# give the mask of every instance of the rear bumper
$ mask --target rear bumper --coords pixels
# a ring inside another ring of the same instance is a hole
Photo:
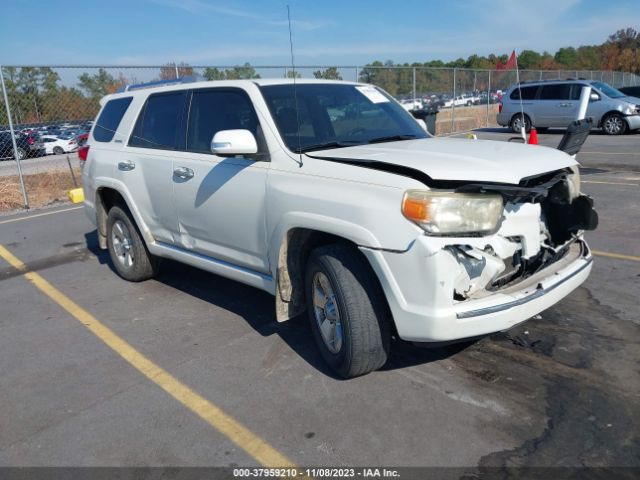
[[[520,284],[488,294],[484,297],[457,302],[453,300],[452,290],[453,278],[457,268],[456,260],[446,251],[429,252],[428,246],[418,239],[410,250],[404,253],[384,252],[366,249],[361,249],[369,259],[380,280],[390,306],[399,336],[405,340],[417,342],[444,342],[480,336],[508,329],[530,318],[555,304],[584,282],[588,277],[592,267],[592,258],[585,243],[581,241],[581,251],[575,256],[563,259],[545,268]]]
[[[509,126],[510,120],[511,118],[504,111],[498,114],[496,119],[499,126]]]

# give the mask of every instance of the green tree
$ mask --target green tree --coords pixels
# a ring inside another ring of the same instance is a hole
[[[207,80],[211,81],[212,80],[222,80],[226,79],[226,75],[225,72],[217,68],[213,67],[207,67],[203,73],[203,77]]]
[[[89,75],[88,73],[84,73],[78,77],[79,82],[78,85],[82,89],[91,97],[95,99],[99,99],[108,94],[113,85],[116,84],[116,79],[101,67],[95,75]]]
[[[254,68],[248,62],[241,66],[236,66],[231,69],[225,70],[226,79],[257,79],[261,78]]]
[[[554,58],[557,63],[566,68],[571,69],[575,68],[576,63],[578,58],[576,50],[574,47],[562,47],[555,53]]]
[[[342,80],[343,78],[337,68],[338,67],[329,67],[323,70],[318,70],[313,72],[314,78],[319,79]]]
[[[539,69],[542,61],[542,55],[539,53],[532,50],[524,50],[519,53],[518,58],[518,67],[522,69]]]

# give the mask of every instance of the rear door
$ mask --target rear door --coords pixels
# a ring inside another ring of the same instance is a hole
[[[184,143],[184,136],[182,128],[186,91],[173,91],[149,95],[141,111],[127,145],[117,163],[114,176],[125,184],[143,220],[151,232],[155,240],[174,245],[178,240],[178,226],[177,215],[172,192],[173,159],[180,145]]]
[[[268,272],[265,214],[265,190],[269,161],[262,161],[266,155],[266,148],[261,140],[260,126],[252,103],[247,93],[239,88],[220,87],[194,90],[188,102],[189,108],[187,113],[185,152],[177,154],[173,163],[173,187],[175,202],[178,211],[180,242],[182,247],[210,257],[261,272]],[[212,154],[210,147],[213,136],[220,130],[247,129],[257,138],[260,151],[265,153],[257,156],[222,157]]]

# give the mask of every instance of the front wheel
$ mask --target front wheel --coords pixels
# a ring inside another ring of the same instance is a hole
[[[602,128],[604,132],[608,135],[621,135],[625,133],[628,127],[626,122],[623,117],[619,114],[614,113],[606,116],[602,122]]]
[[[139,282],[151,278],[157,274],[159,260],[150,254],[138,230],[128,212],[118,206],[114,206],[109,211],[107,219],[107,241],[109,254],[114,267],[121,277],[132,282]]]
[[[25,150],[19,147],[18,146],[17,153],[17,159],[20,160],[20,161],[25,159],[27,155]]]
[[[382,367],[387,362],[390,346],[390,338],[389,311],[381,288],[366,260],[356,248],[347,245],[335,244],[317,248],[310,256],[305,273],[305,287],[309,318],[313,335],[324,360],[337,374],[344,378],[350,378],[365,374]]]
[[[60,155],[64,153],[64,151],[62,147],[57,146],[53,148],[53,153],[57,155]]]

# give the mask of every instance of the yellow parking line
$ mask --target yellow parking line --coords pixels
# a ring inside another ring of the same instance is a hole
[[[580,151],[579,154],[587,154],[608,155],[619,155],[636,156],[640,156],[640,153],[630,152],[610,152],[584,151]]]
[[[82,308],[38,274],[27,269],[26,265],[0,244],[0,256],[13,267],[22,272],[25,278],[46,295],[80,322],[90,331],[141,373],[239,447],[261,464],[267,467],[294,467],[294,463],[253,432],[212,403],[181,382],[145,356]]]
[[[632,186],[640,186],[640,184],[629,183],[617,182],[596,181],[586,180],[588,181],[583,180],[581,183],[590,184],[602,184],[611,185]]]
[[[597,256],[608,257],[622,260],[626,260],[640,262],[640,256],[627,255],[607,252],[595,250],[591,250],[592,254]]]
[[[17,222],[31,219],[55,214],[65,212],[76,210],[84,208],[83,206],[74,207],[42,213],[16,218],[0,221],[0,225],[3,224]]]

